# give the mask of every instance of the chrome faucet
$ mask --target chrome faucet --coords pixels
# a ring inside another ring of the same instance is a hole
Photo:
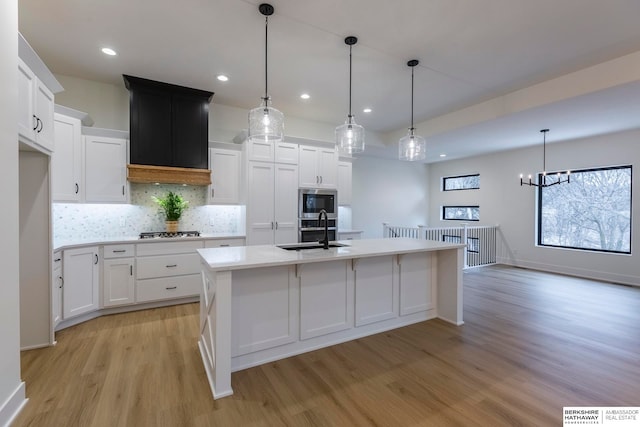
[[[318,220],[319,224],[322,219],[323,213],[324,215],[324,236],[323,240],[319,241],[319,243],[323,244],[323,249],[327,250],[328,248],[329,250],[328,228],[328,218],[326,210],[322,209],[319,214]]]

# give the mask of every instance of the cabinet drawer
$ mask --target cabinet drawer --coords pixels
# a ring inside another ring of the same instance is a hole
[[[192,254],[186,254],[146,257],[138,257],[136,269],[137,273],[137,279],[142,279],[183,275],[199,273],[201,269],[200,258],[196,252]]]
[[[202,284],[202,279],[200,274],[194,274],[190,275],[167,278],[163,278],[140,280],[136,281],[136,302],[142,302],[167,299],[174,299],[199,295]]]
[[[135,245],[131,244],[121,244],[119,245],[107,245],[103,247],[104,251],[104,255],[103,255],[105,259],[117,258],[128,257],[133,257],[135,253]]]
[[[137,256],[158,255],[188,253],[195,253],[197,249],[204,248],[203,243],[200,239],[195,241],[165,242],[141,243],[136,245],[137,247]]]
[[[232,238],[228,239],[205,240],[205,248],[227,247],[244,246],[245,244],[245,239],[241,238]]]

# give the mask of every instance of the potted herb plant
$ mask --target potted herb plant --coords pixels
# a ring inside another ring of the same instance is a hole
[[[152,196],[152,198],[159,206],[165,217],[167,232],[174,233],[178,231],[178,222],[183,212],[188,206],[189,202],[184,200],[179,194],[169,191],[168,193],[161,197]]]

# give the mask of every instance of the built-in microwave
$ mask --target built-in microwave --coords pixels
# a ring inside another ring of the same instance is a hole
[[[337,218],[338,211],[337,190],[325,189],[315,189],[301,188],[299,191],[299,218],[317,218],[321,210],[326,210],[328,218],[333,219]]]

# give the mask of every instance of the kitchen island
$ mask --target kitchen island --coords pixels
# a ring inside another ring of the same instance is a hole
[[[287,250],[271,245],[200,249],[203,282],[200,297],[200,332],[199,347],[214,399],[232,394],[231,372],[437,317],[456,325],[462,325],[462,274],[464,245],[413,239],[365,239],[339,242],[345,246],[322,249]]]

